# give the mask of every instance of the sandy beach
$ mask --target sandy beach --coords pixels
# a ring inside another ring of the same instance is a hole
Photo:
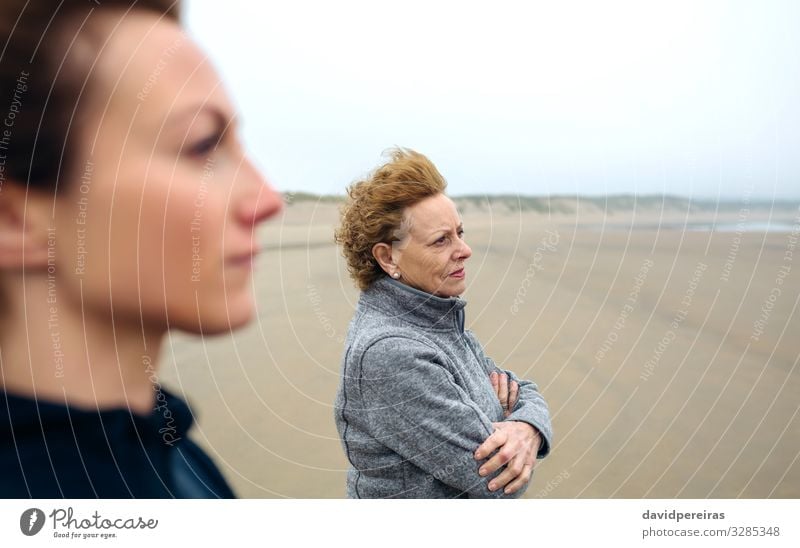
[[[642,207],[608,213],[591,204],[573,211],[543,212],[463,205],[466,238],[474,253],[467,265],[467,323],[499,365],[537,383],[550,405],[556,439],[550,456],[539,463],[526,497],[730,498],[800,497],[800,248],[797,240],[800,218],[799,208],[747,210],[746,222],[784,222],[788,231],[740,230],[693,230],[696,222],[744,222],[742,210],[687,212]],[[161,376],[165,385],[187,397],[197,414],[196,439],[209,451],[241,497],[343,498],[347,463],[334,426],[332,403],[336,392],[344,335],[358,296],[331,236],[338,217],[336,204],[297,200],[259,234],[267,250],[259,257],[253,282],[258,304],[257,321],[233,335],[203,338],[172,332],[163,350]]]

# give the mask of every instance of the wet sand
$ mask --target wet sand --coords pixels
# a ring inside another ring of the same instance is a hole
[[[800,497],[800,247],[791,248],[792,232],[715,232],[681,229],[682,224],[715,221],[737,222],[738,213],[637,210],[606,215],[594,208],[555,214],[464,207],[463,218],[473,257],[468,263],[467,322],[498,364],[536,382],[550,404],[556,439],[551,455],[540,463],[526,497],[726,498]],[[198,416],[195,438],[210,451],[241,497],[344,497],[346,462],[332,418],[344,334],[358,296],[331,236],[337,218],[336,205],[297,201],[259,235],[267,248],[258,261],[253,285],[258,301],[257,321],[232,335],[204,339],[172,332],[162,355],[163,383],[189,398]],[[749,211],[748,222],[771,219],[798,226],[800,211]]]

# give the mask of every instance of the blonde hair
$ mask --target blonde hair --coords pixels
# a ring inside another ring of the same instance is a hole
[[[335,241],[342,246],[342,252],[347,262],[349,274],[360,289],[365,290],[377,279],[383,275],[383,271],[372,254],[373,245],[381,242],[389,244],[398,239],[398,234],[401,229],[405,209],[429,197],[444,193],[447,183],[431,161],[425,156],[411,149],[397,148],[388,151],[391,160],[380,166],[366,178],[350,185],[347,190],[348,198],[340,211],[340,224],[334,235]]]

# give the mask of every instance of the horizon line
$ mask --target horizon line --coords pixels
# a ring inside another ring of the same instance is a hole
[[[592,201],[624,198],[636,200],[648,199],[677,200],[692,202],[732,203],[753,204],[792,204],[800,201],[800,196],[792,197],[755,197],[751,195],[743,197],[717,196],[705,196],[697,195],[693,196],[665,193],[645,193],[584,194],[579,193],[571,194],[532,194],[510,193],[466,193],[464,194],[447,194],[454,199],[472,199],[495,198],[506,199],[510,198],[525,199],[587,199]],[[346,193],[339,194],[321,193],[306,191],[279,191],[283,196],[300,197],[305,199],[338,200],[343,200],[347,197]]]

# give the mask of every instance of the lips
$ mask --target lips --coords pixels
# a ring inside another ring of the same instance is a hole
[[[228,263],[235,266],[251,266],[253,263],[259,251],[258,249],[253,249],[253,250],[240,254],[229,257],[227,260]]]
[[[462,268],[451,273],[450,276],[451,277],[459,279],[463,279],[465,275],[465,271],[463,267]]]

